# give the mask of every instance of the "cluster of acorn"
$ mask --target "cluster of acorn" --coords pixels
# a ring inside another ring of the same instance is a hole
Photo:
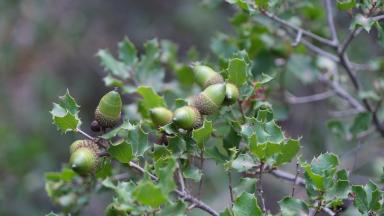
[[[193,98],[189,105],[177,109],[173,112],[164,107],[158,107],[150,109],[150,116],[154,124],[159,127],[163,126],[172,122],[178,127],[187,130],[195,129],[201,127],[203,119],[202,115],[210,115],[216,113],[222,105],[230,105],[236,102],[239,96],[239,89],[234,85],[229,83],[225,83],[223,77],[208,66],[200,65],[195,65],[193,69],[196,81],[204,90]],[[83,176],[95,172],[99,163],[99,156],[100,150],[97,144],[91,140],[76,140],[70,147],[70,165],[74,171]],[[121,118],[122,101],[120,95],[117,91],[113,90],[102,97],[95,111],[95,121],[92,122],[91,129],[96,132],[103,131],[107,128],[113,128],[118,124]]]
[[[71,144],[70,149],[70,165],[74,171],[81,175],[86,175],[90,173],[94,173],[97,168],[99,164],[99,156],[100,150],[98,146],[94,141],[90,140],[77,140]],[[113,128],[119,123],[121,118],[122,102],[120,95],[117,91],[113,90],[104,95],[101,99],[95,111],[95,120],[91,124],[91,129],[96,132],[103,131],[107,128]]]
[[[203,119],[201,115],[210,115],[216,113],[222,105],[231,105],[236,102],[239,96],[239,91],[237,87],[230,83],[225,83],[223,77],[208,66],[198,64],[193,66],[193,69],[196,81],[204,90],[199,94],[194,96],[188,106],[184,106],[177,109],[173,112],[163,107],[157,107],[150,110],[150,116],[153,122],[157,126],[163,126],[172,122],[178,127],[187,130],[195,129],[201,127]]]

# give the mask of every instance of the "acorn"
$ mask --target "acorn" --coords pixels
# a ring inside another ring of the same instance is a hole
[[[99,162],[97,153],[93,148],[85,147],[80,147],[71,154],[70,161],[70,165],[73,170],[77,173],[82,176],[85,176],[96,171]]]
[[[149,112],[150,112],[150,116],[152,120],[152,121],[156,126],[160,126],[160,127],[170,123],[172,120],[173,114],[171,111],[164,107],[154,107],[156,108],[152,108]]]
[[[100,132],[102,128],[101,128],[99,124],[95,119],[93,122],[92,120],[90,127],[93,132]]]
[[[78,149],[84,147],[90,148],[96,152],[97,155],[100,151],[99,147],[98,146],[94,141],[90,140],[77,140],[71,144],[70,147],[70,154],[72,154]]]
[[[239,96],[239,90],[236,85],[229,83],[227,83],[226,86],[226,91],[225,98],[223,104],[226,105],[231,105],[235,103],[238,100]]]
[[[120,95],[117,91],[113,90],[104,95],[101,99],[96,109],[95,114],[95,118],[101,127],[106,128],[112,128],[118,124],[120,120],[121,116],[122,102]]]
[[[221,106],[225,98],[226,92],[226,86],[223,82],[219,84],[215,84],[207,87],[204,91],[197,95],[192,99],[191,105],[197,108],[200,113],[204,115],[209,115],[213,114],[217,112]]]
[[[183,106],[183,107],[176,109],[174,113],[173,121],[175,125],[181,128],[188,130],[197,128],[201,127],[202,123],[202,117],[198,110],[195,107],[191,106]]]
[[[218,73],[215,71],[210,67],[203,65],[195,65],[193,68],[193,70],[195,75],[195,79],[198,84],[199,85],[203,88],[205,88],[209,86],[214,84],[223,83],[224,81],[223,77]]]

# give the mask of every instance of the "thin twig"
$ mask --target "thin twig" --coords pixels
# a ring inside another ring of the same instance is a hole
[[[263,184],[262,180],[263,170],[264,165],[265,164],[261,163],[259,169],[259,177],[258,175],[259,180],[258,184],[256,185],[258,185],[258,189],[259,197],[261,201],[262,209],[265,215],[267,212],[265,202],[263,195],[263,187],[262,183]]]
[[[319,101],[324,100],[334,95],[336,94],[332,91],[328,91],[320,93],[307,96],[304,96],[298,97],[294,95],[287,91],[285,91],[285,96],[287,100],[288,103],[295,104],[309,103]]]
[[[305,180],[303,178],[299,177],[296,178],[296,175],[294,175],[290,173],[280,170],[276,169],[269,172],[272,175],[280,179],[282,179],[288,181],[296,183],[294,184],[300,186],[305,187]]]
[[[299,163],[297,160],[296,165],[296,174],[293,182],[292,189],[291,197],[294,197],[296,184],[298,177],[298,176],[300,172],[299,167]]]
[[[320,81],[326,84],[330,87],[331,87],[334,92],[341,98],[345,100],[354,108],[360,112],[366,111],[363,105],[361,105],[359,101],[352,96],[343,88],[342,88],[338,82],[329,80],[328,78],[323,75],[320,75],[319,78]]]
[[[299,31],[298,30],[297,35],[295,39],[291,44],[291,45],[295,47],[296,46],[299,44],[302,38],[303,33],[301,32],[303,31]]]
[[[244,110],[242,104],[243,103],[239,100],[237,101],[238,103],[239,108],[242,118],[242,119],[245,123],[246,120]]]
[[[214,216],[219,216],[219,213],[214,210],[203,202],[187,193],[185,193],[177,189],[173,191],[178,195],[178,196],[191,203],[195,205],[195,207],[199,208]],[[129,162],[129,166],[139,171],[139,172],[148,174],[151,179],[155,181],[158,181],[158,178],[144,169],[138,165],[132,162]]]
[[[337,34],[333,17],[332,7],[331,0],[324,0],[327,13],[327,20],[329,28],[331,33],[331,37],[334,44],[339,44]]]
[[[83,131],[79,128],[77,128],[76,131],[77,132],[81,133],[83,135],[89,139],[92,140],[96,139],[85,132]]]
[[[200,209],[205,211],[211,215],[214,216],[219,216],[219,213],[206,204],[200,200],[192,196],[188,193],[175,189],[174,192],[180,197],[186,201],[191,203],[195,205],[195,207],[200,208]],[[157,181],[159,180],[156,176],[147,171],[135,163],[131,161],[130,160],[129,165],[129,166],[142,173],[148,174],[148,175],[152,180]],[[75,130],[81,133],[82,134],[86,137],[92,140],[95,140],[95,138],[86,133],[79,128]],[[126,176],[121,176],[124,177]]]
[[[337,45],[332,41],[315,34],[309,31],[303,29],[299,27],[295,26],[288,22],[282,19],[281,19],[272,13],[271,13],[267,11],[261,11],[261,15],[262,14],[267,17],[284,26],[296,31],[297,32],[301,31],[303,35],[316,40],[321,43],[328,46],[332,47],[336,47]]]
[[[233,194],[232,183],[232,179],[231,172],[230,169],[227,173],[228,177],[228,183],[230,198],[231,202],[231,206],[233,206],[234,200]]]
[[[180,188],[181,191],[184,192],[185,192],[185,185],[184,178],[181,171],[181,170],[180,166],[177,170],[177,176]]]
[[[204,152],[201,148],[200,157],[200,167],[201,171],[203,171],[204,161]],[[203,182],[203,176],[201,176],[201,178],[199,182],[198,191],[197,197],[200,198],[202,188]]]

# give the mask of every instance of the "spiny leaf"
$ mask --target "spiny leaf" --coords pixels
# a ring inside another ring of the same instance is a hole
[[[234,216],[261,216],[263,215],[261,210],[259,206],[258,205],[257,200],[254,195],[250,194],[251,193],[244,192],[236,199],[234,203],[233,210]]]
[[[133,190],[132,194],[135,199],[141,204],[150,206],[153,208],[158,208],[161,204],[165,203],[167,199],[163,194],[160,187],[156,185],[155,185],[150,181],[143,181],[139,183],[139,185]]]
[[[105,70],[109,71],[115,76],[122,79],[126,79],[129,77],[129,73],[125,64],[122,62],[118,60],[116,60],[108,50],[104,50],[102,49],[101,51],[100,49],[96,55],[100,58],[101,62],[101,63],[104,67]]]
[[[133,43],[126,37],[125,36],[124,40],[118,43],[119,53],[119,57],[124,63],[128,65],[132,65],[136,63],[138,60],[137,55],[137,51]]]
[[[57,127],[59,131],[65,133],[69,131],[74,131],[80,126],[81,122],[81,121],[78,116],[79,108],[80,107],[76,102],[74,98],[70,95],[68,89],[66,93],[64,96],[59,97],[60,99],[59,103],[53,103],[53,107],[51,111],[50,112],[52,116],[53,122]]]
[[[210,121],[204,120],[203,126],[197,129],[193,130],[192,135],[192,137],[196,142],[200,149],[203,149],[206,143],[210,137],[213,130],[212,122]]]
[[[279,201],[279,207],[280,205],[282,215],[287,216],[293,216],[308,215],[309,209],[306,203],[301,200],[295,198],[289,197],[287,197]]]
[[[116,142],[112,143],[112,144],[108,149],[108,151],[111,155],[113,157],[122,163],[129,163],[133,157],[132,146],[122,139]]]
[[[244,60],[238,58],[230,59],[227,70],[228,74],[228,81],[238,86],[238,87],[242,86],[247,79],[247,65]]]
[[[149,114],[148,113],[151,108],[158,107],[166,107],[166,105],[163,97],[159,96],[151,87],[147,86],[141,86],[137,88],[137,93],[139,93],[143,98],[140,102],[142,110],[141,113],[144,117],[148,117]]]

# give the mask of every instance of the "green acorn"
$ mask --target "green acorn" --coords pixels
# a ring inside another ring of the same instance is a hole
[[[191,105],[197,108],[200,113],[204,115],[209,115],[213,114],[217,112],[221,106],[225,98],[226,90],[226,86],[223,82],[219,84],[215,84],[207,87],[204,91],[197,95],[192,99]]]
[[[226,86],[226,91],[225,98],[223,104],[227,105],[231,105],[235,103],[239,97],[239,90],[236,85],[230,84],[232,83],[227,83]]]
[[[199,128],[202,124],[202,117],[198,110],[194,107],[190,106],[185,106],[175,110],[174,114],[173,121],[178,127],[188,130],[196,128]]]
[[[97,144],[91,140],[77,140],[71,144],[70,147],[70,154],[72,154],[78,149],[84,147],[90,148],[96,152],[97,153],[101,152]]]
[[[96,171],[99,162],[97,153],[94,149],[87,147],[80,147],[71,154],[70,161],[70,165],[73,170],[77,173],[82,176],[85,176]]]
[[[150,116],[152,120],[153,123],[157,126],[163,126],[171,122],[172,121],[173,113],[169,110],[167,108],[161,107],[155,107],[150,110]]]
[[[120,95],[118,92],[113,90],[104,95],[101,99],[96,109],[95,114],[95,118],[101,127],[106,128],[112,128],[117,125],[120,120],[121,116],[122,102]]]
[[[211,68],[207,66],[201,65],[195,65],[193,68],[194,73],[195,75],[195,79],[198,84],[199,85],[203,88],[205,88],[209,86],[214,84],[223,83],[224,81],[223,77],[218,73],[216,72]]]

